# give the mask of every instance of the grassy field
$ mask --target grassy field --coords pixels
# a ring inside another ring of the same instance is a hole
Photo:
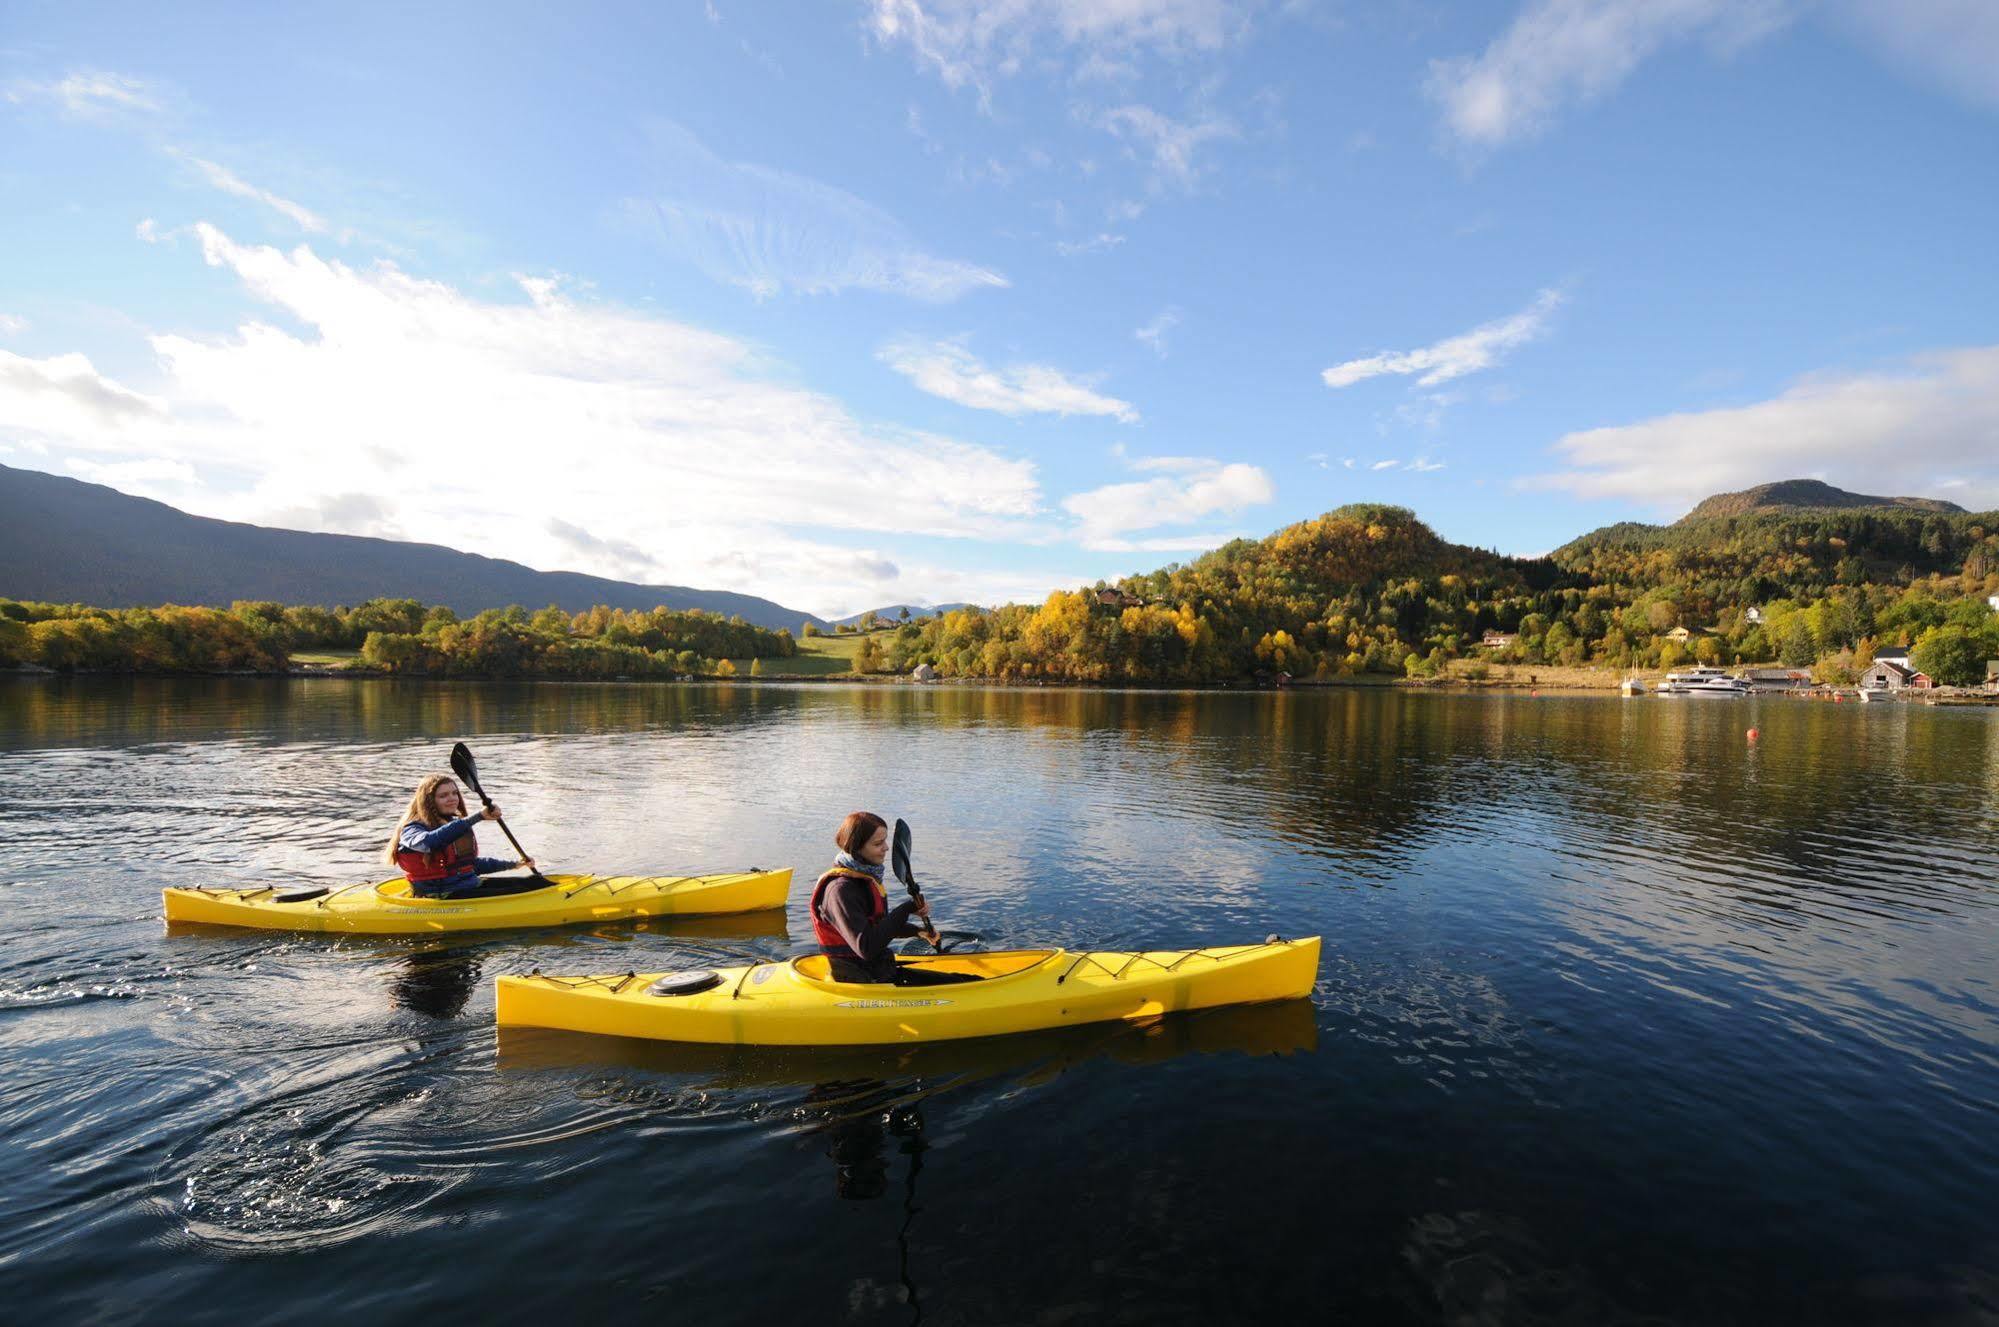
[[[765,677],[831,676],[852,672],[854,659],[864,635],[858,634],[804,637],[798,641],[799,654],[789,659],[767,659],[763,661]],[[750,659],[733,660],[740,676],[749,676]],[[878,632],[877,638],[885,639],[889,632]]]
[[[320,667],[343,667],[359,657],[359,650],[317,650],[313,651],[296,651],[288,655],[292,664]]]

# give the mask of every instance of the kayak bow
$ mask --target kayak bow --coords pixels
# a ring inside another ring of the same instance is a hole
[[[784,869],[701,876],[623,876],[551,875],[547,887],[485,898],[437,899],[414,897],[406,880],[367,882],[335,890],[169,888],[162,891],[167,921],[311,932],[401,934],[541,927],[655,917],[741,913],[784,906],[793,872]]]
[[[1259,944],[1137,953],[1056,949],[899,957],[905,966],[977,976],[977,982],[919,987],[834,982],[823,956],[715,969],[711,972],[565,977],[536,974],[498,978],[497,1021],[502,1026],[528,1026],[679,1042],[772,1046],[873,1045],[983,1037],[1096,1022],[1145,1020],[1176,1011],[1305,997],[1316,979],[1320,938],[1272,939]]]

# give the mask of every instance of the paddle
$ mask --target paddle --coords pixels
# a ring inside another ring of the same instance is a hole
[[[903,883],[911,897],[921,901],[923,897],[920,887],[913,874],[910,858],[911,832],[906,822],[899,818],[895,821],[892,843],[892,861],[894,873],[899,881]],[[940,947],[940,937],[934,923],[926,918],[922,920],[925,937],[935,949]]]
[[[453,745],[450,755],[450,765],[453,771],[478,797],[485,807],[493,806],[492,800],[484,791],[478,778],[476,763],[468,747],[462,741]],[[497,823],[520,857],[526,860],[529,856],[503,820],[496,818]],[[532,874],[534,878],[545,879],[537,868]]]

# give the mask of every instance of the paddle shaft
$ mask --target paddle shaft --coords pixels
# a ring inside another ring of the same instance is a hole
[[[894,874],[905,886],[910,896],[920,904],[924,902],[920,886],[916,880],[910,856],[913,837],[906,822],[898,818],[894,825],[889,856],[889,862]],[[941,949],[939,934],[934,922],[926,917],[918,928],[934,949]]]
[[[451,763],[454,772],[470,786],[485,808],[492,808],[492,799],[485,793],[477,776],[476,768],[468,748],[462,742],[453,748]],[[494,823],[498,824],[520,858],[525,861],[529,856],[502,818],[494,816]],[[533,873],[539,877],[538,870]]]
[[[501,829],[520,857],[524,860],[529,856],[511,830],[506,824],[503,818],[495,817],[494,821]],[[488,807],[492,805],[491,799],[475,788],[484,806]]]

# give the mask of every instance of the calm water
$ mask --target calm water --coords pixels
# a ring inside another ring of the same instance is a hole
[[[687,688],[29,680],[0,683],[0,1228],[7,1317],[102,1322],[353,1317],[432,1322],[623,1312],[722,1323],[769,1315],[837,1323],[1289,1320],[1446,1323],[1989,1322],[1999,1317],[1999,715],[1915,707],[1371,693],[1163,695],[937,689]],[[557,1034],[495,1035],[491,978],[507,971],[652,969],[806,949],[802,886],[786,916],[418,942],[164,929],[159,886],[278,879],[340,884],[367,875],[411,784],[463,736],[527,846],[551,869],[818,868],[839,815],[859,805],[910,818],[939,918],[1002,945],[1167,946],[1321,932],[1326,955],[1311,1003],[907,1054],[707,1055]]]

